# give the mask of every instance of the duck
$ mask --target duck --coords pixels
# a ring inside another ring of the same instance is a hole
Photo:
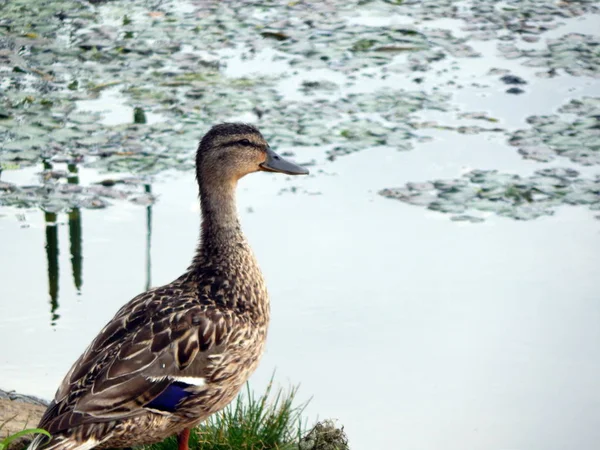
[[[189,431],[230,403],[257,367],[265,346],[270,316],[269,297],[264,279],[254,254],[241,229],[235,198],[237,182],[245,175],[256,172],[272,172],[290,175],[307,175],[309,170],[282,157],[272,150],[260,131],[255,126],[245,123],[221,123],[213,126],[202,138],[196,152],[196,178],[199,190],[201,216],[200,239],[190,265],[180,277],[168,284],[143,292],[124,305],[99,333],[67,373],[37,426],[51,433],[52,437],[36,436],[29,446],[28,450],[80,450],[129,447],[152,444],[176,434],[179,450],[189,450]]]

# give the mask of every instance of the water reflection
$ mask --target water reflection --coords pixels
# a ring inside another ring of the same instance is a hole
[[[68,213],[69,219],[69,230],[70,248],[72,271],[74,284],[79,295],[81,292],[81,287],[83,282],[82,277],[82,236],[81,213],[80,208],[74,208]],[[77,168],[76,164],[69,164],[68,167],[69,174],[68,181],[69,184],[79,184],[78,168]]]
[[[146,208],[146,273],[146,284],[145,288],[146,290],[150,289],[151,285],[151,247],[152,225],[152,204],[149,204]],[[151,194],[152,190],[150,184],[145,184],[144,186],[146,194]]]
[[[45,217],[46,227],[45,231],[46,235],[46,248],[50,302],[51,308],[51,322],[53,326],[56,322],[56,320],[60,317],[57,312],[59,305],[58,301],[59,283],[59,266],[58,257],[59,253],[58,240],[58,233],[56,220],[58,216],[54,213],[44,212]]]
[[[58,313],[59,303],[59,239],[58,234],[57,213],[44,211],[46,240],[45,245],[47,261],[48,281],[48,288],[50,303],[51,325],[54,326],[60,317]],[[81,294],[83,282],[82,217],[82,210],[76,206],[67,213],[69,230],[70,254],[73,282],[78,294]],[[151,286],[151,253],[152,231],[152,204],[146,206],[146,232],[145,289],[148,290]],[[77,164],[68,164],[68,170],[67,183],[79,185],[79,172]],[[43,160],[43,170],[52,170],[53,166],[50,162]],[[151,194],[152,188],[151,184],[144,184],[145,193]]]

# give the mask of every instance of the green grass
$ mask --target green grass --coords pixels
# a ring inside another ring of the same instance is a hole
[[[0,450],[6,449],[11,442],[19,438],[28,434],[43,434],[50,438],[50,434],[46,431],[42,429],[36,428],[26,429],[11,435],[0,441]]]
[[[295,406],[294,402],[298,387],[291,388],[287,393],[280,389],[274,392],[272,379],[264,393],[258,397],[254,396],[247,383],[245,393],[240,394],[237,399],[220,412],[214,415],[191,432],[190,439],[190,450],[196,450],[296,450],[300,439],[305,433],[301,415],[306,405]],[[143,450],[177,450],[177,443],[175,437],[171,437],[159,443],[143,447]]]

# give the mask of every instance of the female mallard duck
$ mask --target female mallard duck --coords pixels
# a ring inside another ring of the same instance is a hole
[[[52,434],[47,450],[67,450],[101,448],[120,448],[156,442],[177,433],[180,450],[188,450],[189,429],[228,405],[257,366],[264,347],[269,319],[269,301],[264,281],[254,256],[240,228],[235,205],[235,191],[238,180],[247,174],[258,171],[279,172],[292,175],[309,174],[306,169],[285,160],[272,151],[260,132],[251,125],[226,123],[214,126],[201,140],[196,157],[196,174],[199,187],[202,216],[201,241],[191,265],[183,275],[169,284],[144,292],[122,307],[70,369],[38,425]],[[45,439],[40,435],[28,448],[35,450]]]

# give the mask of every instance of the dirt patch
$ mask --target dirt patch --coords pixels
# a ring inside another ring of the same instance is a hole
[[[0,389],[0,441],[8,436],[25,429],[36,427],[47,406],[46,402],[35,397],[17,394],[13,392],[7,392]],[[12,443],[10,447],[11,450],[16,450],[24,447],[25,443],[31,439],[31,436],[27,436]]]

